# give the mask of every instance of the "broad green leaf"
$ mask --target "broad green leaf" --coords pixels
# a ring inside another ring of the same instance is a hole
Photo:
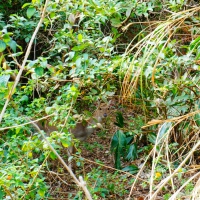
[[[9,34],[4,34],[3,39],[4,42],[7,43],[12,39],[10,37]]]
[[[93,89],[91,89],[91,91],[93,94],[97,94],[99,92],[97,90]]]
[[[67,140],[62,139],[61,142],[64,147],[67,148],[70,146],[70,142]]]
[[[149,132],[148,137],[149,142],[152,142],[150,143],[155,144],[156,140],[156,134],[150,133]]]
[[[52,152],[50,152],[50,157],[53,161],[54,160],[58,157]]]
[[[29,7],[27,10],[27,16],[29,19],[33,16],[36,11],[36,8],[34,7]]]
[[[36,67],[35,69],[35,73],[39,76],[42,76],[44,73],[44,68],[40,67]]]
[[[49,114],[51,112],[52,108],[53,107],[46,107],[45,110],[46,113]]]
[[[120,159],[122,155],[123,153],[124,155],[124,149],[126,146],[126,137],[124,133],[120,130],[117,130],[117,131],[114,135],[111,142],[111,152],[114,152],[115,162],[115,166],[117,169],[121,169],[121,163]]]
[[[27,102],[29,99],[27,95],[23,95],[20,100],[20,102]]]
[[[121,169],[121,159],[120,161],[121,156],[121,152],[119,147],[118,146],[115,150],[114,156],[115,162],[115,168],[117,169]]]
[[[116,121],[118,122],[113,123],[116,125],[121,128],[123,128],[124,124],[124,120],[123,116],[121,112],[117,112],[116,115]]]
[[[6,93],[5,92],[5,97],[8,98],[9,98],[9,94],[14,84],[14,82],[8,82],[7,87],[8,85],[8,89]],[[12,95],[16,92],[16,88],[15,88],[11,95]]]
[[[198,126],[200,127],[200,114],[199,113],[195,115],[194,118],[197,125]]]
[[[83,55],[84,60],[87,61],[89,56],[87,55],[89,54],[85,53]]]
[[[28,67],[30,67],[34,66],[37,62],[37,60],[31,61],[33,60],[31,60],[28,65]]]
[[[4,41],[0,40],[0,52],[3,52],[6,48],[6,43]]]
[[[3,199],[3,197],[5,194],[5,193],[2,187],[0,187],[0,199]]]
[[[30,37],[26,37],[25,40],[27,43],[30,41]]]
[[[3,53],[0,58],[0,67],[1,65],[1,64],[4,58],[4,57]]]
[[[136,144],[132,144],[132,146],[131,144],[128,151],[128,155],[126,157],[127,160],[134,160],[138,157],[137,150],[137,145]]]
[[[126,137],[126,143],[129,144],[132,142],[135,134],[133,132],[133,135]],[[126,135],[128,134],[126,133],[125,133]]]
[[[40,189],[39,188],[38,193],[41,197],[44,197],[45,193],[45,190]]]
[[[8,44],[13,51],[14,52],[16,52],[17,43],[13,40],[12,40],[8,42]]]
[[[111,142],[111,151],[112,153],[115,149],[115,147],[116,149],[119,145],[120,149],[126,145],[126,137],[124,133],[120,130],[117,130],[117,131],[114,135]]]
[[[51,12],[50,15],[50,17],[51,19],[55,17],[56,15],[56,13],[55,12]]]
[[[78,34],[78,38],[79,42],[82,42],[83,37],[82,34]]]
[[[126,17],[129,17],[131,13],[132,9],[132,7],[128,7],[128,9],[126,11]]]
[[[119,18],[112,18],[111,21],[112,26],[117,27],[119,27],[121,24],[121,20],[120,22]]]
[[[30,144],[27,142],[25,142],[22,147],[22,151],[26,152],[30,150],[31,150]]]
[[[19,56],[23,54],[23,52],[16,52],[18,53],[13,53],[12,56],[15,57]],[[11,57],[10,54],[9,57]]]
[[[132,174],[134,174],[138,172],[139,168],[137,166],[133,165],[130,165],[122,169],[122,171],[128,172]]]
[[[22,130],[21,127],[19,127],[15,129],[16,134],[17,134]]]
[[[191,42],[190,46],[190,50],[192,50],[198,46],[199,46],[200,40],[200,36],[196,38],[196,39]]]
[[[0,77],[0,86],[3,87],[1,86],[6,87],[10,77],[10,75],[3,75],[1,76]]]
[[[87,43],[83,44],[82,44],[78,46],[73,47],[72,50],[75,51],[81,51],[88,47],[90,45]]]
[[[28,6],[32,4],[30,3],[26,3],[22,6],[22,10],[23,9]]]
[[[76,62],[76,66],[78,67],[82,66],[81,65],[82,58],[81,57],[77,59]]]

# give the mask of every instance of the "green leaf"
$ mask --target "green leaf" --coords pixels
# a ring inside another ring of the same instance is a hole
[[[115,151],[114,157],[115,159],[115,168],[117,169],[121,169],[121,159],[120,161],[121,156],[121,152],[119,147],[117,147]]]
[[[128,151],[128,155],[126,157],[127,160],[134,160],[138,157],[137,150],[137,145],[136,144],[132,144],[132,146],[131,144]]]
[[[81,67],[81,63],[82,59],[80,56],[76,61],[76,65],[77,67]]]
[[[122,169],[122,171],[128,172],[132,174],[133,174],[137,173],[139,169],[138,168],[138,167],[134,165],[129,165],[131,166],[128,166]]]
[[[152,133],[149,133],[148,136],[148,140],[153,144],[155,144],[156,140],[156,134]]]
[[[5,94],[7,99],[8,97],[9,99],[9,95],[10,91],[12,88],[14,84],[14,82],[8,82],[7,86],[8,88],[7,92]],[[16,92],[16,88],[15,88],[12,93],[11,95],[12,95]]]
[[[3,39],[4,42],[7,43],[11,40],[10,36],[8,34],[4,34]]]
[[[124,133],[120,130],[117,130],[117,131],[114,135],[111,142],[111,152],[114,152],[115,163],[115,167],[118,169],[122,168],[121,167],[121,163],[120,159],[122,155],[124,152],[124,148],[125,148],[127,144],[126,143],[126,137]]]
[[[119,18],[112,18],[111,21],[112,26],[117,27],[119,27],[121,24],[121,22]]]
[[[81,51],[88,47],[90,45],[87,43],[83,44],[82,44],[78,46],[73,47],[72,50],[75,51]]]
[[[56,13],[55,12],[51,12],[50,15],[50,17],[51,19],[55,17],[56,15]]]
[[[36,67],[35,69],[35,73],[39,76],[42,76],[44,73],[44,68],[40,67]]]
[[[32,4],[30,3],[25,3],[22,7],[22,9]]]
[[[190,46],[190,50],[192,50],[198,46],[199,46],[200,40],[200,36],[196,38],[196,39],[191,42]]]
[[[82,42],[83,37],[82,34],[78,34],[78,38],[79,42]]]
[[[26,37],[25,40],[27,43],[30,41],[30,37]]]
[[[0,87],[3,87],[1,86],[6,87],[10,77],[10,75],[3,75],[1,76],[0,77]]]
[[[29,19],[33,16],[36,11],[36,8],[34,7],[29,7],[27,10],[27,16]]]
[[[99,92],[97,90],[93,89],[91,89],[91,91],[93,94],[97,94]]]
[[[49,153],[51,154],[49,154],[51,159],[54,160],[58,157],[52,152]]]
[[[20,102],[28,102],[29,99],[27,95],[23,95],[20,100]]]
[[[199,126],[200,128],[200,114],[198,112],[194,117],[194,119],[198,127]]]
[[[50,114],[50,113],[52,109],[52,107],[46,107],[45,110],[46,113],[49,114]]]
[[[2,190],[4,189],[0,187],[0,199],[3,199],[3,197],[5,194],[4,190]]]
[[[123,116],[121,112],[117,112],[116,115],[116,121],[118,122],[113,123],[116,125],[121,128],[125,127],[124,126],[124,120]]]
[[[13,52],[17,53],[16,52],[17,43],[13,40],[12,40],[8,42],[8,44],[13,51]]]
[[[23,52],[16,52],[18,53],[13,53],[12,56],[15,57],[19,56],[23,54]],[[9,57],[11,57],[10,54]]]
[[[41,197],[44,197],[45,193],[45,190],[40,189],[39,188],[38,193]]]
[[[126,145],[126,137],[124,133],[120,130],[117,130],[117,131],[114,135],[111,142],[111,152],[113,152],[119,145],[120,149]]]
[[[0,52],[3,52],[6,48],[6,43],[4,41],[0,40]]]
[[[62,139],[61,142],[64,147],[67,148],[70,146],[70,142],[67,140]]]

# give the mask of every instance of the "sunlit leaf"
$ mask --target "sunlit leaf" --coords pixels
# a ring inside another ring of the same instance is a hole
[[[8,44],[13,51],[14,52],[16,52],[17,43],[13,40],[12,39],[9,43],[8,41]]]
[[[122,169],[122,171],[128,172],[132,174],[134,174],[138,172],[138,170],[139,170],[137,166],[133,165],[130,165]]]
[[[39,76],[42,76],[44,73],[44,68],[40,67],[36,67],[35,69],[35,73]]]
[[[137,145],[136,144],[132,144],[132,146],[131,144],[128,151],[128,155],[126,157],[127,160],[134,160],[138,157],[137,150]]]
[[[0,52],[3,52],[6,48],[6,43],[4,41],[0,40]]]
[[[4,42],[7,43],[12,39],[10,37],[9,34],[4,34],[3,39]]]
[[[1,75],[0,78],[0,86],[6,87],[10,77],[10,75]]]
[[[82,42],[83,37],[82,34],[78,34],[78,38],[79,42]]]
[[[36,11],[36,8],[34,7],[29,7],[27,10],[27,16],[29,19],[33,16]]]

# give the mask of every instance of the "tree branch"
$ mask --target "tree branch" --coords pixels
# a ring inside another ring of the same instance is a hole
[[[46,0],[43,11],[42,10],[42,15],[38,24],[32,36],[27,49],[22,65],[16,77],[16,79],[13,86],[9,92],[8,98],[7,99],[5,103],[1,113],[0,116],[0,125],[2,120],[2,119],[7,107],[10,100],[12,96],[13,92],[15,89],[19,81],[26,64],[28,57],[30,53],[33,42],[42,23],[45,16],[45,13],[49,0]]]

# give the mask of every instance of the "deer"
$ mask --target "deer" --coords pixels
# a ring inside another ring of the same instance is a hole
[[[96,129],[101,128],[102,130],[103,126],[101,124],[103,120],[107,118],[110,113],[110,109],[111,101],[107,102],[109,103],[98,103],[97,108],[94,112],[92,116],[86,121],[77,122],[74,128],[71,128],[69,131],[75,138],[81,142],[84,141],[93,134],[96,130]],[[35,123],[38,124],[36,125],[48,135],[50,135],[50,133],[54,131],[58,131],[58,129],[56,126],[52,126],[47,123],[43,125],[42,124],[40,121]],[[74,146],[72,146],[68,151],[68,156],[72,155],[72,154],[76,153],[76,150]]]

